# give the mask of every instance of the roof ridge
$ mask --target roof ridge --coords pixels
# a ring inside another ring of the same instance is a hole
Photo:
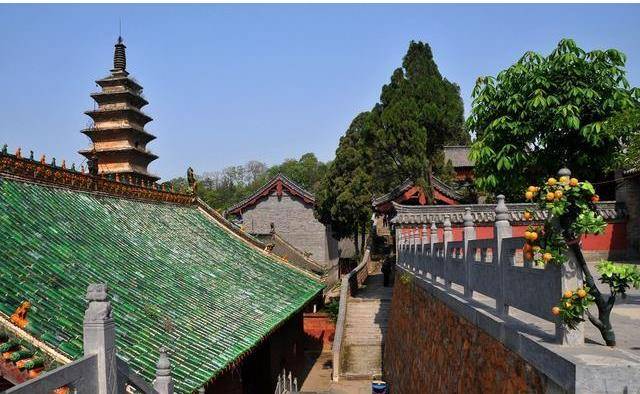
[[[167,187],[155,183],[151,184],[142,180],[140,184],[124,182],[118,174],[112,177],[102,175],[94,176],[84,172],[84,167],[78,172],[73,164],[71,169],[67,169],[64,160],[60,168],[55,163],[55,158],[51,164],[44,163],[45,158],[44,154],[39,162],[29,158],[23,158],[19,147],[14,155],[7,153],[5,145],[0,152],[0,175],[18,179],[25,182],[62,187],[69,189],[146,201],[155,201],[189,205],[193,203],[193,195],[175,192]]]
[[[373,199],[372,202],[373,206],[378,206],[396,198],[406,189],[415,185],[415,181],[412,181],[411,178],[406,178],[403,182],[396,186],[388,192],[380,196]],[[448,197],[458,200],[458,201],[463,199],[462,195],[435,175],[431,175],[432,180],[432,184],[434,188]]]
[[[251,246],[257,249],[263,254],[274,259],[279,263],[304,274],[310,278],[317,281],[320,279],[317,276],[290,263],[276,254],[268,252],[264,243],[250,236],[245,232],[235,226],[221,214],[209,206],[208,204],[198,197],[195,200],[197,206],[211,218],[217,222],[221,227]]]
[[[225,211],[225,215],[232,213],[237,213],[247,206],[257,202],[259,198],[268,196],[273,188],[277,186],[277,181],[281,179],[283,186],[287,187],[291,193],[301,198],[305,202],[311,204],[315,204],[315,196],[310,192],[288,177],[284,173],[280,172],[267,181],[263,185],[250,195],[246,197],[230,207]]]

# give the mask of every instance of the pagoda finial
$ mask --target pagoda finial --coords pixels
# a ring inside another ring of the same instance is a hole
[[[123,40],[120,35],[116,44],[115,43],[114,58],[114,67],[112,71],[126,71],[126,53],[125,51],[126,47],[123,42]]]

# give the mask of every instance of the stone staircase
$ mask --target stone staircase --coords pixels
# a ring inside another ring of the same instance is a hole
[[[357,296],[349,298],[347,307],[344,342],[341,360],[341,377],[348,379],[370,379],[375,375],[382,375],[382,358],[384,342],[391,302],[392,288],[383,286],[383,276],[381,272],[371,273],[362,289],[358,291]]]

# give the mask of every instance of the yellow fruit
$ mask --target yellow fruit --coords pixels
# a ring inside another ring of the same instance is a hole
[[[530,239],[531,233],[532,232],[526,231],[525,230],[524,237],[527,241],[528,240]]]
[[[569,176],[563,176],[559,178],[559,181],[562,183],[569,183],[570,179]]]
[[[528,191],[534,193],[538,190],[535,189],[538,189],[534,186],[529,186],[527,190]]]
[[[544,253],[542,257],[545,263],[546,263],[553,259],[553,258],[552,254],[547,252],[548,253]]]
[[[538,233],[536,232],[530,232],[530,240],[533,241],[537,240],[538,238]]]
[[[529,200],[533,199],[534,193],[530,191],[526,191],[528,192],[525,192],[525,197],[528,201]]]
[[[572,303],[570,302],[566,302],[565,305],[566,308],[568,309],[572,307]]]
[[[549,201],[553,201],[555,198],[555,194],[552,192],[548,192],[546,195],[546,200]]]
[[[586,297],[587,293],[584,289],[579,289],[577,293],[580,298],[582,298]]]
[[[523,216],[525,220],[529,220],[533,217],[532,216],[531,212],[527,211],[525,211]]]
[[[552,186],[554,186],[557,182],[558,181],[554,178],[549,178],[547,182],[547,185]]]
[[[573,296],[573,292],[569,290],[567,290],[566,292],[565,290],[564,297],[567,298],[571,298]]]
[[[555,191],[555,198],[557,199],[561,199],[563,195],[563,194],[562,190],[559,190]]]
[[[579,182],[578,179],[575,178],[571,178],[569,182],[569,185],[573,187],[577,186]]]
[[[558,316],[560,313],[560,308],[556,306],[552,308],[552,313],[554,316]]]

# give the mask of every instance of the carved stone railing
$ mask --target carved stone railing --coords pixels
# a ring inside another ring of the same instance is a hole
[[[166,350],[161,347],[156,373],[156,378],[152,386],[129,368],[128,364],[117,356],[115,344],[115,323],[111,314],[111,304],[107,297],[107,286],[103,284],[93,284],[88,286],[86,298],[89,302],[83,324],[84,357],[43,374],[38,377],[11,388],[5,393],[12,394],[48,393],[59,388],[68,387],[71,392],[105,394],[124,393],[128,385],[145,394],[173,394],[173,384],[170,372],[170,362]]]
[[[348,297],[356,294],[359,288],[366,280],[371,269],[370,247],[367,246],[363,257],[359,265],[342,278],[340,294],[339,308],[336,323],[336,328],[332,350],[333,356],[333,370],[332,377],[335,382],[339,380],[342,345],[344,335],[346,319]]]
[[[521,237],[512,237],[512,230],[509,220],[509,213],[503,196],[498,196],[498,203],[495,207],[495,221],[493,225],[493,238],[476,239],[474,219],[468,206],[465,210],[462,239],[454,242],[451,222],[446,216],[442,224],[443,241],[439,240],[437,224],[433,221],[428,235],[426,227],[404,227],[398,230],[397,260],[398,264],[435,285],[441,284],[447,291],[452,291],[452,284],[462,287],[464,296],[470,299],[477,293],[494,300],[496,314],[505,320],[509,315],[509,306],[556,324],[555,341],[567,345],[584,344],[584,330],[581,324],[577,330],[568,330],[551,312],[552,308],[558,301],[565,290],[573,290],[582,284],[582,276],[576,265],[574,255],[569,255],[568,261],[561,266],[550,264],[540,267],[534,266],[531,261],[525,260],[521,251],[526,241]]]

